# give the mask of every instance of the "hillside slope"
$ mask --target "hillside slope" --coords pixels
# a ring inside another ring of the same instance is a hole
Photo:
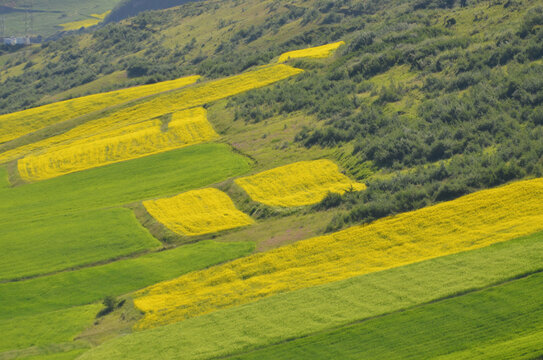
[[[493,358],[534,359],[543,356],[540,294],[543,251],[543,8],[539,1],[433,0],[201,0],[142,14],[40,45],[17,49],[0,48],[0,334],[0,359],[143,359],[284,358]],[[142,5],[138,0],[119,6]]]

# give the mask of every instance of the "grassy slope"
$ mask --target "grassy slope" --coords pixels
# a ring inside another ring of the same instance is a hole
[[[401,312],[309,337],[285,343],[238,357],[235,359],[290,359],[294,358],[321,359],[428,359],[473,347],[502,342],[523,336],[538,334],[539,339],[543,342],[543,300],[540,296],[543,285],[543,274],[539,273],[526,278],[477,292]],[[533,359],[538,355],[543,355],[543,350],[540,343],[534,344],[534,349],[525,349]],[[517,358],[529,358],[518,354]],[[496,354],[489,354],[489,360]],[[446,336],[435,336],[442,333]]]
[[[174,359],[182,352],[186,358],[206,358],[226,355],[307,335],[319,331],[403,309],[441,298],[478,288],[523,274],[543,270],[540,260],[543,255],[543,232],[531,236],[494,245],[480,249],[426,261],[333,283],[270,297],[257,302],[220,311],[174,324],[115,339],[86,353],[81,359],[147,359],[155,357],[160,353],[162,359]]]
[[[130,84],[130,80],[127,75],[126,71],[117,71],[90,82],[70,89],[58,94],[46,96],[40,100],[44,103],[51,103],[69,98],[81,97],[89,94],[101,92],[104,89],[108,89]]]
[[[231,144],[237,149],[250,156],[256,160],[255,170],[265,170],[303,160],[313,160],[323,158],[333,158],[333,149],[316,147],[308,148],[300,146],[294,141],[296,135],[304,126],[311,127],[321,123],[315,117],[300,113],[295,113],[291,116],[278,116],[256,124],[246,123],[242,120],[235,121],[232,109],[226,107],[228,100],[222,100],[211,105],[208,109],[208,117],[214,128],[223,138],[227,142]]]
[[[246,255],[254,250],[254,243],[250,242],[226,243],[220,243],[212,241],[204,241],[199,243],[179,247],[171,250],[145,255],[138,258],[118,261],[105,265],[87,268],[24,281],[0,284],[0,301],[2,308],[0,319],[7,319],[17,316],[36,314],[57,310],[73,306],[88,304],[98,301],[109,295],[116,296],[136,290],[162,280],[173,278],[182,274]]]
[[[143,228],[129,209],[119,208],[98,210],[23,221],[5,226],[0,234],[0,241],[2,248],[0,255],[0,280],[4,280],[53,272],[75,266],[93,263],[161,246],[160,242],[151,236],[148,231]]]

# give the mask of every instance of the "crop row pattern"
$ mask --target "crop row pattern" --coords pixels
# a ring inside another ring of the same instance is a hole
[[[329,160],[322,159],[313,161],[302,161],[273,169],[248,177],[237,179],[236,183],[243,188],[252,199],[267,205],[288,207],[315,204],[322,200],[328,192],[343,193],[350,190],[359,192],[367,187],[363,184],[354,182],[346,176],[339,172],[338,166]]]
[[[27,181],[37,181],[55,177],[66,174],[126,160],[133,159],[211,140],[218,137],[207,120],[205,108],[195,108],[174,113],[166,131],[161,130],[162,124],[161,120],[152,120],[132,125],[64,146],[53,147],[43,154],[23,158],[18,161],[18,170],[21,177]]]

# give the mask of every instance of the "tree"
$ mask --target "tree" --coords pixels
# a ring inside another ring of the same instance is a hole
[[[104,298],[104,299],[102,303],[104,307],[97,315],[97,317],[101,317],[106,315],[110,313],[114,310],[118,303],[118,302],[114,296],[109,295]]]

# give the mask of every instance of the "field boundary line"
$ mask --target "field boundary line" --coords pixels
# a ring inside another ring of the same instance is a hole
[[[59,270],[47,273],[33,275],[9,279],[0,280],[0,284],[14,283],[19,282],[45,277],[51,276],[67,272],[71,272],[85,269],[110,264],[119,261],[134,259],[150,254],[157,253],[169,249],[163,246],[155,249],[148,249],[136,252],[131,254],[119,256],[114,258],[81,265],[71,267],[61,270]]]

